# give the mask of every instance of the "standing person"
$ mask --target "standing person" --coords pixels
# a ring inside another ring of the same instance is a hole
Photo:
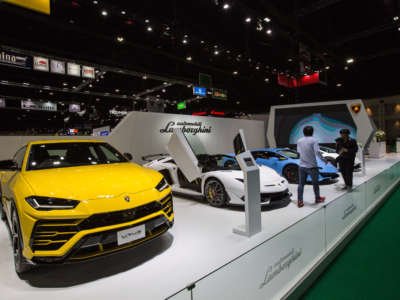
[[[356,140],[350,137],[350,131],[347,129],[341,129],[340,131],[341,137],[336,139],[336,150],[339,155],[336,159],[339,166],[340,171],[344,180],[345,185],[342,189],[346,189],[351,192],[353,185],[353,178],[354,164],[355,158],[358,148]]]
[[[325,201],[325,197],[320,197],[320,192],[318,180],[319,176],[319,172],[317,160],[318,155],[327,165],[327,162],[322,156],[320,152],[318,141],[313,136],[313,131],[314,131],[312,126],[305,126],[303,130],[304,137],[298,140],[297,145],[297,150],[300,155],[299,177],[298,192],[298,207],[304,207],[303,198],[304,187],[308,174],[311,178],[314,192],[315,196],[315,203],[321,203]]]

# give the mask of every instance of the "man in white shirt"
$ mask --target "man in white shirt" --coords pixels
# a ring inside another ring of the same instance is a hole
[[[297,150],[300,155],[299,177],[298,192],[298,207],[304,207],[303,198],[304,187],[308,174],[311,178],[315,197],[315,203],[321,203],[325,201],[325,197],[321,197],[320,194],[319,184],[318,182],[319,172],[317,160],[317,156],[327,164],[327,162],[322,156],[320,152],[318,140],[313,137],[313,131],[314,131],[312,126],[305,126],[303,130],[304,137],[298,140],[297,145]]]

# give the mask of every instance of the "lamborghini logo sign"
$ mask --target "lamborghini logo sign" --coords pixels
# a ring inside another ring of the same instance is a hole
[[[49,15],[50,13],[50,0],[4,0],[2,1],[8,3],[23,7],[28,9],[47,14]]]

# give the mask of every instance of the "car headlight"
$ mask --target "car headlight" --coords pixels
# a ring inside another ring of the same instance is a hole
[[[160,192],[161,192],[169,187],[169,185],[165,178],[163,177],[161,181],[159,182],[155,188]]]
[[[29,203],[31,207],[37,210],[45,211],[56,210],[63,210],[74,209],[80,202],[81,201],[56,198],[46,197],[35,196],[31,196],[24,199]]]

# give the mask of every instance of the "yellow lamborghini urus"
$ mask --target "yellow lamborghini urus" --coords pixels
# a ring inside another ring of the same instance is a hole
[[[84,260],[135,246],[165,233],[173,224],[174,219],[171,189],[166,181],[160,173],[129,162],[132,157],[128,153],[123,155],[105,142],[76,140],[33,141],[19,149],[12,160],[0,161],[0,204],[1,216],[9,225],[12,242],[16,273],[23,273],[36,264],[59,263]]]

